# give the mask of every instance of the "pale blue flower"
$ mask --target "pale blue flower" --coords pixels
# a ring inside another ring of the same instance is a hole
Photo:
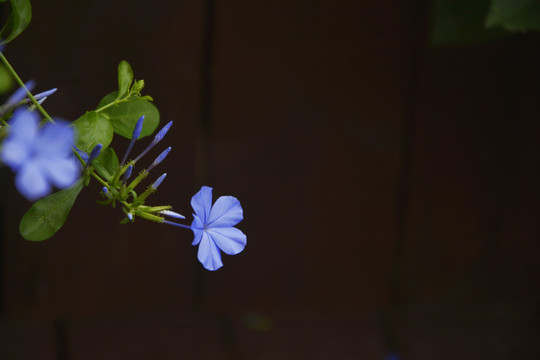
[[[245,234],[234,226],[243,219],[243,211],[239,201],[234,196],[225,196],[219,197],[212,207],[212,188],[203,186],[199,192],[192,197],[191,204],[195,212],[191,228],[194,233],[194,239],[191,245],[199,245],[198,254],[198,258],[205,268],[212,271],[223,267],[220,250],[229,255],[234,255],[239,253],[244,249],[247,239]]]
[[[79,176],[80,167],[72,152],[74,137],[74,131],[68,122],[56,119],[54,123],[48,123],[40,129],[39,124],[40,120],[37,113],[28,111],[24,109],[16,109],[9,123],[9,133],[4,141],[0,154],[1,160],[16,172],[15,183],[17,189],[23,196],[32,201],[42,197],[50,193],[53,185],[61,189],[65,188],[73,184]]]

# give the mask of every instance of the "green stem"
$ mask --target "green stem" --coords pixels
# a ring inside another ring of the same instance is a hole
[[[98,175],[92,170],[90,173],[94,178],[100,182],[103,186],[107,187],[110,185],[102,179],[100,179],[102,178]]]
[[[117,99],[110,103],[103,106],[96,110],[95,109],[96,113],[98,113],[112,106],[119,104],[119,103],[128,101],[127,98],[122,98],[124,99]]]
[[[24,83],[15,71],[4,55],[0,52],[0,58],[10,73],[19,85],[25,89],[29,98],[36,107],[45,118],[48,121],[54,123],[53,119],[50,116],[43,108],[38,102],[28,89],[26,87]]]
[[[77,158],[84,167],[86,164],[86,162],[84,160],[76,150],[74,147],[72,147],[72,151]]]

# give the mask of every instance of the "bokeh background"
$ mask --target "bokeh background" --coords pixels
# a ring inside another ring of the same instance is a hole
[[[474,25],[474,14],[450,7],[446,13],[428,1],[309,0],[265,1],[241,0],[157,0],[153,2],[126,0],[35,0],[31,26],[4,51],[24,79],[36,79],[39,92],[56,86],[60,90],[44,104],[51,114],[74,120],[97,105],[102,96],[116,89],[116,68],[121,59],[131,62],[136,78],[146,80],[145,94],[153,96],[164,123],[172,119],[175,124],[160,147],[172,146],[172,153],[153,175],[169,173],[152,202],[172,204],[179,213],[190,215],[190,197],[203,185],[213,186],[215,196],[234,195],[242,201],[245,218],[238,226],[249,236],[244,253],[224,259],[224,268],[208,273],[197,261],[191,232],[139,220],[129,225],[119,225],[122,212],[95,204],[100,188],[95,184],[84,190],[63,229],[42,244],[24,241],[18,233],[18,222],[30,205],[14,190],[12,173],[2,168],[0,358],[57,360],[126,359],[392,359],[530,359],[540,357],[539,301],[540,297],[540,34],[531,32],[513,34],[497,28],[487,33]],[[118,138],[113,144],[120,154],[128,142]],[[140,140],[134,151],[141,151],[146,144]]]

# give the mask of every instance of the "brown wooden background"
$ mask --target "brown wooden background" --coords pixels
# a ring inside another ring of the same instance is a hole
[[[170,203],[181,213],[190,214],[189,200],[202,184],[213,186],[217,195],[234,195],[241,200],[246,218],[239,226],[248,236],[248,245],[242,254],[224,258],[225,267],[213,273],[201,269],[190,232],[142,221],[119,226],[120,212],[94,204],[100,188],[91,185],[74,207],[66,226],[53,238],[42,243],[28,243],[17,234],[18,221],[29,206],[14,190],[11,173],[4,169],[2,199],[0,359],[88,360],[95,359],[382,359],[393,350],[403,359],[528,359],[539,357],[540,191],[540,35],[529,34],[467,47],[432,48],[427,43],[429,9],[423,1],[294,0],[280,1],[162,0],[150,2],[127,0],[35,0],[33,24],[5,51],[24,79],[36,78],[39,91],[58,86],[59,91],[45,103],[50,113],[74,120],[116,87],[116,66],[121,59],[128,60],[161,111],[163,121],[175,121],[165,142],[174,148],[161,169],[169,174],[154,203]]]

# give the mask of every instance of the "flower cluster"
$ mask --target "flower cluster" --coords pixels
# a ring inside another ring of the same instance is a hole
[[[216,270],[222,267],[221,251],[229,255],[239,254],[245,248],[247,237],[240,230],[234,227],[243,219],[243,211],[239,201],[233,196],[221,196],[212,207],[212,188],[203,186],[199,192],[192,197],[191,204],[195,213],[193,223],[189,226],[168,220],[164,217],[179,219],[186,219],[183,215],[173,212],[170,206],[145,206],[145,201],[149,195],[156,191],[165,178],[166,172],[156,179],[142,194],[137,195],[135,191],[137,186],[149,173],[152,169],[161,163],[170,151],[171,147],[166,148],[152,163],[147,169],[143,169],[137,177],[131,182],[126,181],[131,177],[134,167],[137,162],[164,138],[172,125],[171,121],[161,129],[150,144],[133,160],[126,162],[131,151],[140,134],[145,116],[141,116],[135,125],[131,140],[120,164],[110,182],[100,179],[103,184],[102,193],[108,199],[102,204],[113,204],[117,201],[123,204],[123,210],[126,215],[124,222],[133,222],[137,216],[145,219],[193,230],[195,238],[191,245],[199,245],[198,258],[205,268],[209,270]],[[101,149],[101,144],[97,144],[85,164],[85,168],[89,166]]]
[[[95,110],[88,111],[73,123],[50,117],[41,105],[56,89],[33,95],[34,81],[23,83],[13,70],[12,75],[18,80],[20,87],[0,108],[0,163],[9,166],[15,174],[15,187],[26,199],[35,202],[22,219],[19,227],[22,237],[32,241],[40,241],[50,238],[62,227],[79,193],[93,179],[101,184],[101,199],[98,203],[115,207],[119,204],[124,214],[120,223],[130,223],[139,218],[191,230],[195,236],[192,245],[199,246],[197,257],[206,269],[213,271],[223,267],[221,254],[234,255],[242,252],[246,245],[246,235],[235,227],[243,218],[243,211],[239,201],[233,196],[221,196],[212,205],[212,188],[204,186],[192,197],[193,219],[190,225],[183,224],[184,216],[174,211],[170,205],[151,206],[146,204],[149,197],[156,192],[167,176],[164,172],[143,189],[141,185],[154,169],[160,165],[171,151],[171,147],[165,147],[149,166],[134,174],[140,160],[162,141],[172,126],[172,121],[162,127],[140,154],[131,160],[130,155],[136,142],[153,133],[159,122],[159,113],[151,103],[152,97],[140,95],[144,85],[144,80],[134,81],[130,65],[124,61],[119,64],[118,77],[119,89],[103,98]],[[132,139],[120,161],[110,145],[114,133]],[[134,103],[145,112],[136,117],[127,116],[129,108]],[[8,65],[6,57],[0,52],[0,59]],[[53,187],[60,190],[53,193]]]

